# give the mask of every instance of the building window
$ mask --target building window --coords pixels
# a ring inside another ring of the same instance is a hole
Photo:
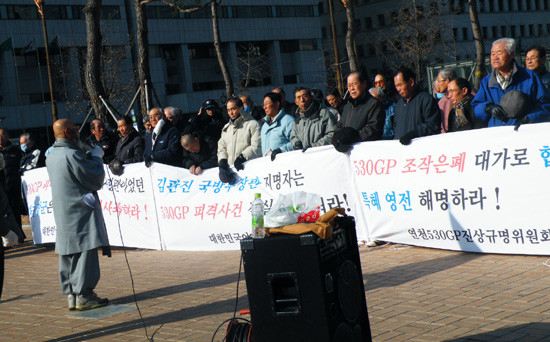
[[[67,6],[59,5],[45,5],[44,7],[44,11],[45,19],[52,19],[54,20],[67,19]]]
[[[493,12],[495,11],[494,4],[493,0],[489,0],[489,12]]]
[[[521,37],[525,37],[526,36],[525,25],[520,25],[520,35]]]
[[[494,38],[498,38],[498,30],[496,26],[492,26],[491,28],[492,30],[492,37]]]
[[[304,39],[300,40],[281,40],[279,43],[281,53],[291,53],[301,51],[313,51],[318,49],[317,43],[317,39]]]
[[[457,41],[458,31],[458,29],[457,28],[453,28],[452,31],[452,37],[453,41]]]
[[[372,18],[370,17],[366,17],[365,20],[365,26],[366,30],[371,30],[373,29],[373,25]]]
[[[283,75],[283,80],[284,84],[294,84],[299,83],[299,75],[297,74],[294,74],[290,75]]]
[[[385,25],[385,18],[383,14],[379,14],[377,17],[378,19],[379,27],[384,27]]]
[[[468,29],[466,28],[462,28],[462,33],[463,39],[464,41],[468,40]]]
[[[511,26],[510,29],[511,33],[510,34],[511,37],[513,38],[517,37],[516,26]]]
[[[535,25],[531,24],[529,26],[529,37],[534,37],[535,35],[534,26]]]
[[[516,0],[517,10],[518,11],[522,11],[523,9],[522,4],[522,0]]]
[[[501,26],[500,29],[501,33],[501,37],[506,37],[507,35],[507,31],[506,26]]]
[[[532,9],[531,4],[531,0],[527,0],[526,3],[526,11],[531,11]]]
[[[322,38],[325,39],[327,38],[327,29],[326,27],[322,27],[321,31],[322,35]]]
[[[118,6],[112,6],[102,5],[101,10],[101,18],[102,20],[106,20],[121,19],[120,7]]]
[[[394,24],[394,25],[399,23],[399,17],[398,12],[394,12],[396,11],[392,12],[391,13],[392,24]]]
[[[508,11],[513,11],[513,0],[508,0]]]
[[[214,48],[215,47],[211,44],[190,44],[188,45],[189,53],[189,58],[192,59],[196,59],[215,58],[216,56]]]
[[[487,27],[482,27],[482,31],[483,39],[488,39],[488,32]]]
[[[540,36],[538,37],[543,36],[544,32],[543,34],[543,26],[542,24],[538,24],[537,27],[537,35]]]
[[[38,13],[37,9],[35,5],[7,5],[8,15],[8,19],[26,19],[24,20],[33,19],[39,19]]]
[[[358,45],[356,46],[357,50],[358,57],[363,58],[365,55],[364,47],[362,45]]]
[[[265,18],[272,17],[273,12],[271,6],[233,6],[232,8],[233,18]]]
[[[145,6],[148,20],[149,19],[174,19],[179,18],[179,11],[168,6]]]

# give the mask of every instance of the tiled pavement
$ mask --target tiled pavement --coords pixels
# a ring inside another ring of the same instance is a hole
[[[550,341],[550,268],[544,265],[548,257],[474,254],[422,248],[387,245],[374,248],[360,248],[370,322],[374,341]],[[139,250],[128,250],[127,257],[131,266],[138,302],[150,336],[155,332],[154,341],[209,341],[218,324],[233,315],[240,252],[178,252]],[[51,248],[34,248],[28,243],[6,251],[6,274],[3,297],[0,303],[0,341],[147,341],[143,325],[136,308],[102,319],[89,319],[69,317],[65,297],[60,294],[57,273],[57,257]],[[123,250],[115,250],[112,258],[100,257],[102,277],[97,289],[98,295],[109,297],[114,304],[134,305],[130,279]],[[239,309],[247,308],[246,286],[243,275],[239,296]],[[223,336],[219,333],[215,341],[221,341]]]

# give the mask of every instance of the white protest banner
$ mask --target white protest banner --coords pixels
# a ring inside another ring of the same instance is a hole
[[[177,168],[155,163],[151,168],[153,176],[153,192],[156,201],[163,248],[170,250],[216,250],[239,249],[239,240],[250,235],[251,229],[250,205],[255,193],[261,193],[268,210],[280,194],[298,191],[303,191],[316,193],[322,196],[321,213],[339,206],[348,208],[351,215],[356,205],[351,201],[352,179],[341,175],[350,175],[348,157],[327,146],[305,152],[298,151],[278,155],[275,163],[268,158],[256,159],[246,163],[244,170],[238,172],[239,182],[233,186],[219,182],[218,168],[206,170],[199,176],[192,175],[185,169]],[[303,163],[305,158],[309,163]]]
[[[103,188],[98,192],[105,221],[110,244],[114,246],[123,246],[153,249],[161,249],[154,199],[151,195],[151,174],[143,163],[124,165],[124,172],[122,176],[114,176],[105,164],[105,178]]]
[[[37,169],[26,171],[22,177],[22,185],[23,193],[25,194],[29,212],[29,218],[35,244],[51,243],[55,242],[56,232],[56,225],[53,215],[51,187],[46,167]]]
[[[493,253],[534,254],[548,254],[550,243],[550,211],[545,209],[550,200],[550,152],[549,123],[533,125],[522,125],[517,132],[511,127],[502,127],[439,135],[414,140],[410,146],[403,146],[396,141],[361,144],[355,147],[350,155],[357,183],[357,200],[362,202],[368,231],[372,239],[444,249]]]

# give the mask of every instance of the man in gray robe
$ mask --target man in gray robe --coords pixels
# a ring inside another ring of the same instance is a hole
[[[103,186],[104,172],[102,157],[104,151],[97,146],[87,154],[79,141],[79,131],[72,121],[65,119],[60,119],[55,122],[53,126],[56,142],[47,158],[46,163],[52,189],[52,200],[56,229],[56,242],[55,249],[59,256],[59,267],[60,279],[63,293],[68,295],[68,304],[69,310],[87,310],[107,305],[109,301],[105,298],[100,298],[95,294],[94,289],[100,279],[100,272],[97,248],[101,246],[109,246],[105,225],[97,192]]]

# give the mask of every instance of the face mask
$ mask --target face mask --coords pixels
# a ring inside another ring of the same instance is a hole
[[[25,144],[20,145],[20,147],[22,151],[22,152],[26,152],[27,150],[27,143],[23,143]]]
[[[249,112],[251,110],[250,106],[244,106],[244,110],[247,112]]]
[[[437,100],[438,99],[440,99],[444,97],[446,95],[443,93],[436,93]]]

